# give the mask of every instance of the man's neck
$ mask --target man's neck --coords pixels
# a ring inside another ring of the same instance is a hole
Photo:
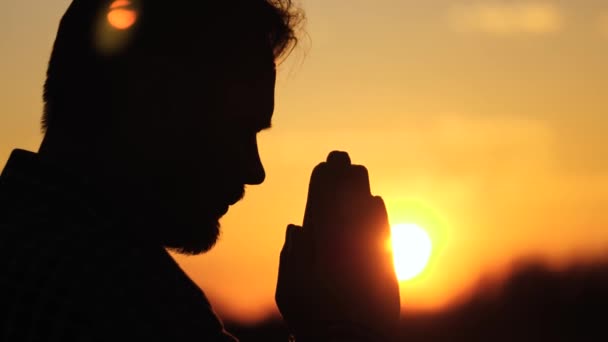
[[[57,166],[73,174],[81,175],[91,180],[99,178],[103,179],[102,174],[104,169],[103,156],[107,154],[101,152],[92,135],[88,137],[80,139],[71,138],[69,134],[55,130],[48,129],[39,148],[38,154],[42,161],[49,164]]]
[[[120,218],[123,223],[128,222],[132,227],[139,226],[142,215],[140,211],[135,210],[133,194],[126,189],[130,188],[126,182],[127,174],[117,174],[118,170],[125,171],[120,168],[115,167],[118,162],[111,159],[112,152],[96,146],[109,146],[109,144],[102,145],[93,143],[85,139],[64,138],[69,135],[59,135],[57,131],[53,132],[48,131],[45,136],[38,152],[40,160],[49,165],[53,166],[86,183],[87,191],[93,191],[87,195],[97,198],[104,206],[107,215],[108,210],[112,212],[114,216]],[[148,236],[152,238],[151,232]]]

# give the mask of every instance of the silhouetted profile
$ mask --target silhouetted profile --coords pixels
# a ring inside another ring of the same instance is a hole
[[[232,341],[204,295],[172,259],[165,248],[181,253],[198,254],[213,248],[219,233],[219,218],[244,195],[244,186],[263,183],[265,175],[257,150],[256,133],[270,126],[274,106],[275,62],[292,48],[301,14],[288,0],[170,1],[74,0],[62,19],[50,61],[44,90],[45,110],[43,117],[44,139],[38,153],[15,149],[0,177],[0,341]],[[370,246],[387,237],[386,211],[380,199],[371,196],[366,170],[346,163],[345,155],[334,155],[326,166],[314,172],[304,229],[288,228],[288,243],[283,251],[277,297],[282,312],[299,341],[387,340],[398,316],[399,299],[389,254]],[[338,181],[337,175],[352,175],[353,179]],[[329,255],[330,243],[340,252]],[[351,225],[353,234],[337,234],[348,231],[346,225]]]

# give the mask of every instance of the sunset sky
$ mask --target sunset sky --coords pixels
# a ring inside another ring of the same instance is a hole
[[[401,284],[403,308],[414,310],[440,309],[467,293],[483,277],[500,274],[514,261],[531,255],[560,265],[608,250],[608,3],[604,0],[535,1],[373,0],[301,0],[308,18],[301,44],[279,68],[276,110],[272,129],[260,134],[260,151],[268,174],[264,185],[248,188],[245,199],[231,209],[222,221],[223,235],[216,248],[204,256],[176,258],[225,316],[252,321],[275,312],[274,291],[279,256],[287,223],[301,224],[311,170],[333,149],[348,150],[354,163],[366,165],[370,172],[373,193],[384,197],[392,224],[415,223],[429,231],[434,247],[430,265],[421,276]],[[0,167],[14,147],[37,150],[40,140],[41,93],[47,62],[59,20],[70,1],[66,0],[6,0],[0,15]]]

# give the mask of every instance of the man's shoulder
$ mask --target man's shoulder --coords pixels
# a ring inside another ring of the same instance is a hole
[[[180,338],[202,338],[213,341],[226,341],[222,325],[213,312],[204,294],[180,268],[162,246],[146,239],[145,230],[136,229],[141,232],[136,235],[128,223],[108,213],[108,208],[99,204],[87,194],[86,186],[48,170],[42,170],[33,153],[19,152],[12,155],[0,178],[0,287],[0,301],[7,321],[0,320],[0,332],[8,331],[9,336],[31,335],[38,331],[47,336],[69,332],[81,336],[80,340],[113,340],[120,332],[122,340],[174,340]],[[5,340],[23,340],[19,336]],[[89,336],[93,332],[99,336]]]
[[[42,273],[52,270],[66,272],[63,276],[67,278],[78,278],[81,286],[92,288],[106,288],[121,289],[114,292],[118,295],[130,291],[145,292],[147,288],[161,287],[168,289],[172,286],[176,287],[191,284],[191,281],[162,246],[147,242],[145,238],[139,239],[119,227],[94,223],[89,224],[59,220],[37,219],[30,218],[21,222],[0,222],[0,248],[3,258],[0,262],[18,265],[29,273]],[[198,288],[188,288],[198,293]],[[142,283],[146,285],[144,290],[140,287]]]
[[[219,335],[223,328],[210,306],[204,294],[179,267],[168,253],[161,247],[144,246],[130,239],[123,239],[110,233],[88,227],[49,227],[44,224],[34,225],[0,224],[2,235],[0,268],[4,277],[1,297],[14,302],[13,308],[34,312],[44,311],[44,315],[60,317],[64,321],[92,330],[102,326],[111,327],[105,333],[111,334],[115,331],[126,331],[143,338],[151,333],[168,338],[183,336],[184,337]]]

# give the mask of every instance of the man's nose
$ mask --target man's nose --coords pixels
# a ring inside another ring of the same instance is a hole
[[[254,152],[249,159],[249,163],[248,161],[245,180],[245,184],[250,185],[258,185],[263,183],[266,176],[264,168],[260,158],[257,145]]]

